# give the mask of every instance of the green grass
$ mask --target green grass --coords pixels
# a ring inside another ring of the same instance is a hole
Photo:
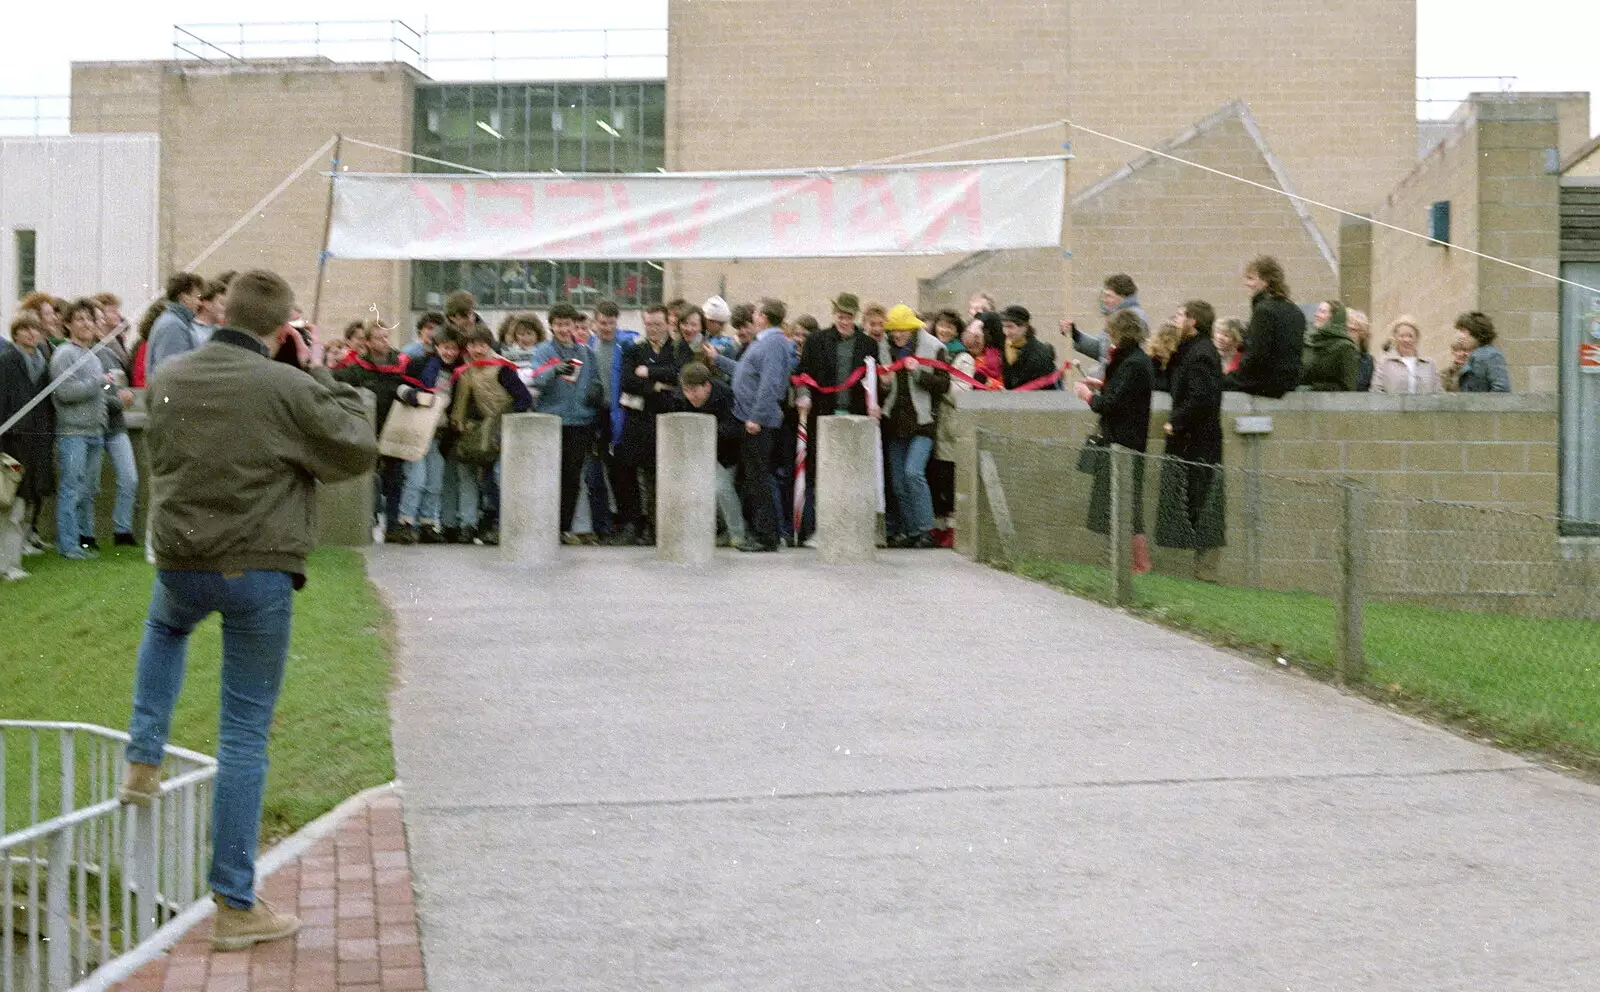
[[[1480,734],[1507,748],[1538,753],[1592,771],[1600,771],[1600,623],[1575,620],[1540,619],[1368,602],[1365,616],[1367,675],[1359,690],[1409,710]],[[1323,678],[1333,676],[1335,607],[1330,599],[1309,594],[1232,588],[1158,575],[1136,576],[1134,613],[1191,633],[1217,644],[1259,655],[1284,658]],[[1110,582],[1105,568],[1029,559],[1013,565],[1011,571],[1087,598],[1108,601]]]
[[[365,576],[363,558],[352,550],[326,549],[311,557],[308,586],[295,597],[294,627],[288,669],[273,726],[263,828],[264,839],[281,836],[309,822],[355,792],[391,780],[394,773],[387,705],[391,674],[387,636],[388,614]],[[0,587],[0,718],[78,721],[126,730],[137,654],[154,573],[139,549],[118,549],[93,562],[71,563],[50,554],[24,560],[32,577]],[[174,717],[170,743],[215,755],[219,691],[220,625],[213,616],[191,638],[185,686]],[[10,754],[7,782],[8,827],[17,827],[25,810],[26,784],[16,781],[20,755]]]

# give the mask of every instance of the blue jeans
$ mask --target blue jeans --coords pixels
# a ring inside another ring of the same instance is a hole
[[[594,533],[603,536],[612,534],[614,527],[610,505],[611,497],[607,480],[607,468],[601,456],[597,454],[589,454],[583,470],[583,482],[587,488],[591,527]]]
[[[443,487],[445,462],[435,439],[422,459],[407,464],[405,470],[405,480],[399,508],[399,519],[406,523],[425,523],[437,525],[440,519],[441,492]]]
[[[252,571],[226,576],[220,573],[160,571],[153,589],[145,631],[139,650],[127,758],[133,762],[160,765],[167,742],[172,714],[183,684],[188,638],[197,625],[215,611],[222,614],[221,699],[216,776],[213,803],[213,857],[209,886],[235,908],[249,908],[254,902],[255,863],[267,766],[268,735],[284,674],[291,632],[293,580],[287,572]]]
[[[469,530],[477,529],[480,514],[479,467],[446,458],[441,496],[441,524],[447,528],[457,527]]]
[[[79,552],[79,537],[94,534],[93,500],[88,501],[88,512],[85,516],[83,495],[88,491],[90,469],[98,467],[104,442],[100,436],[60,435],[57,440],[59,470],[56,514],[57,550],[64,555]]]
[[[104,452],[110,456],[116,481],[116,493],[113,511],[113,529],[115,534],[131,534],[139,479],[133,448],[127,432],[119,432],[104,439]],[[89,521],[89,529],[82,531],[83,535],[94,535],[94,507],[99,494],[102,472],[101,454],[97,452],[90,456],[91,461],[87,468],[86,489],[80,498],[79,519]]]
[[[898,504],[900,532],[908,536],[918,536],[932,530],[934,523],[931,489],[927,481],[926,471],[934,446],[934,439],[922,436],[909,438],[889,438],[886,442],[886,466]]]

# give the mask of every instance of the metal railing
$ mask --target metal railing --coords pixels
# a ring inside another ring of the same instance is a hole
[[[222,65],[257,59],[310,57],[344,61],[403,61],[442,81],[466,79],[496,81],[504,79],[665,78],[667,50],[665,28],[586,28],[447,30],[418,29],[400,19],[252,23],[248,22],[174,25],[172,59]]]
[[[163,924],[206,895],[210,852],[210,803],[216,768],[213,758],[169,745],[160,797],[149,809],[121,805],[116,798],[127,734],[81,723],[0,720],[0,992],[60,992],[149,937]]]
[[[1519,77],[1504,75],[1485,75],[1481,76],[1416,76],[1417,116],[1419,120],[1442,120],[1450,117],[1458,105],[1466,101],[1471,93],[1488,91],[1508,93],[1515,89]]]

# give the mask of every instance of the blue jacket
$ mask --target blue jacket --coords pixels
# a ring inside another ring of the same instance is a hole
[[[532,361],[535,369],[553,359],[575,359],[584,362],[575,381],[570,383],[558,375],[559,368],[551,368],[535,377],[533,385],[539,392],[539,411],[559,416],[564,426],[591,426],[596,418],[596,408],[590,404],[590,386],[600,386],[596,379],[594,352],[586,345],[576,343],[570,347],[562,347],[553,339],[541,343],[534,351]]]
[[[629,346],[641,339],[640,333],[620,329],[610,346],[615,349],[610,370],[610,382],[607,395],[611,397],[610,414],[610,443],[614,445],[619,442],[625,419],[625,411],[621,404],[622,355]],[[596,336],[591,338],[590,349],[596,352],[606,345]]]
[[[1458,375],[1459,392],[1511,392],[1509,376],[1503,353],[1491,344],[1476,348],[1471,354],[1467,362]]]
[[[734,400],[734,415],[741,422],[754,422],[765,428],[777,429],[783,422],[782,403],[789,389],[794,347],[780,328],[770,327],[761,332],[739,361],[733,380]]]
[[[149,334],[146,355],[146,371],[147,381],[153,376],[162,362],[199,347],[202,342],[195,328],[195,314],[184,305],[169,301],[164,310],[156,319]]]

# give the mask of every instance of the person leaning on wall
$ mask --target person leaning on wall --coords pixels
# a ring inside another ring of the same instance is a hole
[[[1370,391],[1375,393],[1408,394],[1438,393],[1441,389],[1441,376],[1436,364],[1430,359],[1418,354],[1420,332],[1415,317],[1403,315],[1390,324],[1389,330],[1390,349],[1384,353],[1375,366]]]

